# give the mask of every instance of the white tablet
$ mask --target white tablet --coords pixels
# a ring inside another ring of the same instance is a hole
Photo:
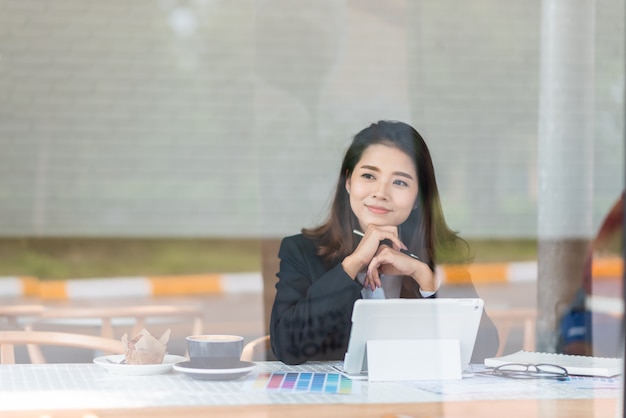
[[[484,305],[483,299],[478,298],[440,298],[436,299],[360,299],[355,302],[352,315],[352,327],[348,346],[343,363],[342,373],[355,378],[367,376],[367,358],[366,349],[367,341],[380,340],[458,339],[460,343],[461,365],[463,370],[469,365]]]

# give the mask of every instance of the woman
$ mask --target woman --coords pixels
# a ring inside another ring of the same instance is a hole
[[[283,239],[279,252],[280,264],[276,295],[271,315],[270,332],[273,352],[278,359],[288,364],[299,364],[309,360],[342,360],[347,348],[351,325],[351,315],[354,302],[361,297],[395,297],[418,298],[435,297],[439,286],[434,270],[437,261],[466,261],[469,257],[468,245],[446,226],[440,202],[431,157],[425,142],[416,130],[402,122],[380,121],[357,133],[345,155],[329,217],[324,223],[313,229],[303,229],[302,233]],[[497,334],[491,322],[484,317],[486,336],[492,346],[491,355],[497,350]]]

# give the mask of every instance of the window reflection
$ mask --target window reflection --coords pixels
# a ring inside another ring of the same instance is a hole
[[[594,240],[590,244],[582,274],[582,285],[560,319],[559,351],[568,354],[590,355],[602,357],[623,357],[624,332],[623,319],[624,307],[622,298],[623,252],[624,193],[623,193],[612,206],[605,217]]]

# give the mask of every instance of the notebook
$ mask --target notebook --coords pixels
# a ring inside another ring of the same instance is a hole
[[[618,375],[623,373],[623,361],[619,358],[594,357],[577,355],[570,355],[555,353],[535,352],[520,350],[518,352],[499,357],[484,359],[484,366],[492,368],[511,363],[535,364],[546,363],[560,366],[566,369],[569,374],[573,375],[609,377]]]

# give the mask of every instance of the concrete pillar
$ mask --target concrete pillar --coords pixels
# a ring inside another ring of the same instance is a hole
[[[538,173],[539,185],[538,208],[538,299],[537,349],[543,351],[556,351],[558,321],[563,307],[570,302],[575,291],[580,287],[587,246],[592,233],[592,165],[594,118],[594,93],[595,61],[594,50],[595,0],[542,0],[540,87],[538,149]]]

